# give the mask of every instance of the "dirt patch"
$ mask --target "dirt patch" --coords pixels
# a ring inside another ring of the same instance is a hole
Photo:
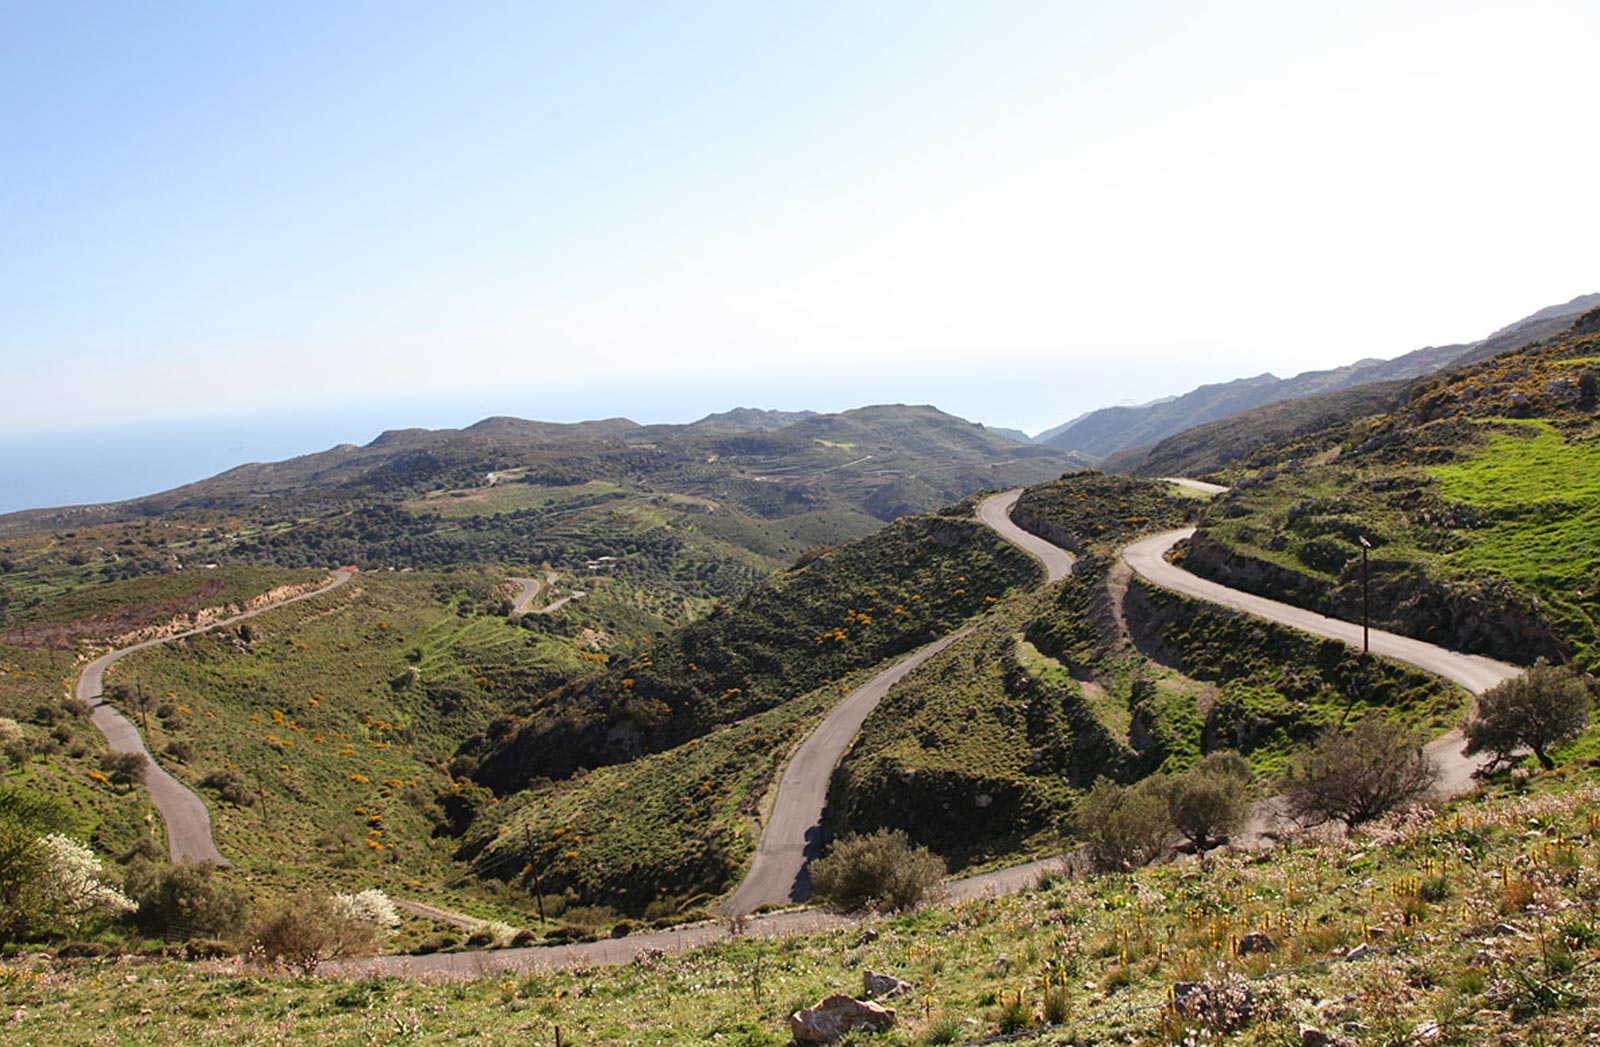
[[[326,586],[326,581],[312,581],[298,584],[280,586],[242,602],[204,607],[192,612],[175,615],[162,622],[145,626],[111,637],[107,642],[114,649],[176,635],[198,629],[208,629],[227,619],[260,610]]]

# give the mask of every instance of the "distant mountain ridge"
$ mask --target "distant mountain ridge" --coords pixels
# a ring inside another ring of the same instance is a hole
[[[1472,362],[1564,331],[1573,318],[1600,303],[1600,294],[1589,294],[1560,305],[1546,307],[1474,343],[1421,348],[1390,360],[1364,359],[1335,369],[1305,372],[1283,380],[1269,373],[1200,387],[1182,396],[1132,407],[1112,407],[1094,411],[1039,435],[1037,443],[1103,458],[1131,449],[1149,446],[1175,434],[1260,406],[1376,383],[1414,378],[1440,370],[1452,364]]]
[[[1407,401],[1416,386],[1437,380],[1423,375],[1353,386],[1270,403],[1181,431],[1152,445],[1130,448],[1107,457],[1102,466],[1105,470],[1143,476],[1205,476],[1246,463],[1261,449],[1285,446],[1352,418],[1397,410]],[[1600,305],[1600,295],[1589,295],[1541,312],[1536,317],[1500,331],[1481,342],[1439,371],[1445,375],[1509,351],[1544,342],[1567,333],[1574,323],[1574,314],[1563,310],[1591,302]]]
[[[625,417],[560,424],[497,415],[461,429],[402,429],[385,431],[365,445],[345,444],[278,462],[249,463],[168,491],[120,503],[27,511],[0,518],[0,530],[58,519],[84,523],[191,509],[224,509],[278,502],[310,506],[418,496],[434,490],[477,486],[491,473],[514,473],[520,482],[562,485],[602,480],[694,495],[755,482],[794,511],[831,504],[885,519],[942,505],[981,489],[1037,481],[1090,464],[1081,456],[1028,444],[929,406],[877,405],[831,414],[738,408],[685,425],[641,425]]]
[[[693,428],[733,431],[775,431],[812,417],[816,417],[818,413],[809,410],[791,411],[740,407],[728,411],[710,414],[690,424]]]

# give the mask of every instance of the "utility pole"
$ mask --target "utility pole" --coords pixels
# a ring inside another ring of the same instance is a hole
[[[531,835],[531,827],[525,823],[525,838],[528,854],[527,871],[533,875],[534,892],[540,920],[542,924],[547,922],[537,861],[537,857],[534,851]]]
[[[1363,614],[1363,654],[1367,655],[1370,651],[1370,595],[1368,565],[1368,555],[1371,545],[1369,541],[1364,535],[1358,536],[1362,554]]]

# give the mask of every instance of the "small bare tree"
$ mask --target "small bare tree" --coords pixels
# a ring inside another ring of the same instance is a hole
[[[306,890],[265,914],[256,926],[257,943],[265,955],[299,967],[307,975],[313,974],[321,962],[335,957],[371,953],[381,943],[384,931],[378,924],[358,918],[335,898]]]
[[[1300,821],[1311,823],[1339,818],[1350,828],[1427,794],[1439,777],[1439,767],[1424,751],[1419,737],[1408,728],[1369,716],[1349,731],[1326,729],[1289,771],[1282,785],[1289,812]]]

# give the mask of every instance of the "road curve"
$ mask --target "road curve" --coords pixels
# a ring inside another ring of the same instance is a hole
[[[808,863],[822,854],[821,820],[833,771],[866,719],[898,681],[970,630],[962,630],[925,646],[881,672],[843,699],[803,742],[784,770],[768,821],[764,827],[751,866],[736,892],[719,906],[718,912],[726,916],[745,915],[766,904],[783,905],[806,900],[811,894]],[[986,497],[977,508],[980,520],[1005,538],[1041,560],[1052,583],[1070,572],[1074,560],[1071,554],[1015,526],[1008,513],[1023,491],[1018,488]]]
[[[166,827],[169,854],[173,862],[210,860],[224,866],[230,864],[218,851],[213,840],[209,813],[202,799],[153,761],[135,725],[103,699],[103,676],[107,666],[133,652],[233,624],[273,609],[321,595],[348,582],[355,572],[350,569],[335,570],[327,584],[315,590],[198,628],[132,645],[101,656],[85,666],[76,683],[75,696],[92,707],[92,720],[113,752],[142,753],[148,760],[147,790]]]
[[[390,956],[326,963],[319,970],[328,975],[351,977],[371,975],[469,977],[532,967],[624,963],[652,950],[684,951],[727,938],[731,928],[710,923],[584,944],[418,956]],[[1360,627],[1207,582],[1164,561],[1164,553],[1193,531],[1189,529],[1157,535],[1126,548],[1124,558],[1137,573],[1164,587],[1349,643],[1360,644]],[[738,891],[720,908],[724,915],[747,912],[761,904],[787,900],[775,895],[787,887],[791,892],[803,874],[806,843],[781,845],[775,834],[769,846],[768,835],[784,803],[783,791],[800,756],[798,752],[779,786],[779,798],[749,873]],[[1372,650],[1453,679],[1475,693],[1520,672],[1517,668],[1477,656],[1460,654],[1387,633],[1373,631]],[[1034,885],[1042,875],[1068,868],[1071,859],[1059,856],[945,883],[946,897],[956,901],[1012,893]],[[984,500],[978,515],[990,527],[1043,561],[1052,582],[1070,572],[1073,555],[1014,526],[1008,515],[1021,492],[1014,489]],[[857,926],[857,920],[809,909],[748,917],[738,932],[763,936],[779,936]],[[1470,782],[1470,772],[1482,762],[1462,756],[1458,731],[1427,746],[1444,771],[1441,792],[1460,792]],[[920,650],[879,675],[844,700],[839,709],[882,681],[873,705],[906,673],[962,634],[955,634]],[[1275,798],[1257,804],[1257,815],[1247,836],[1259,837],[1280,819]],[[774,896],[751,899],[766,893],[751,886],[763,864],[776,871],[760,873]],[[820,779],[823,798],[837,755],[811,777]],[[820,819],[820,798],[812,822],[800,826],[799,839]],[[867,707],[844,740],[846,746],[871,708]],[[1184,484],[1209,493],[1218,485]]]
[[[507,580],[518,584],[522,587],[513,604],[511,615],[542,614],[550,614],[572,600],[586,596],[586,592],[573,590],[569,595],[560,598],[541,608],[532,608],[532,602],[546,585],[553,586],[557,579],[557,572],[549,571],[542,582],[533,578],[511,577]]]
[[[784,770],[772,808],[750,867],[736,892],[717,908],[720,915],[745,915],[766,904],[783,905],[806,900],[812,894],[807,864],[822,854],[821,822],[832,772],[870,713],[900,679],[970,630],[962,630],[921,648],[870,679],[843,699],[803,742]]]
[[[1160,477],[1162,481],[1207,494],[1222,494],[1230,489],[1225,486],[1203,481],[1179,477]]]
[[[1194,527],[1161,533],[1125,547],[1122,558],[1136,574],[1164,588],[1283,624],[1307,633],[1332,639],[1360,648],[1363,641],[1361,625],[1324,616],[1311,611],[1230,588],[1192,574],[1165,560],[1165,554],[1179,542],[1195,533]],[[1522,672],[1519,668],[1486,657],[1455,652],[1418,640],[1375,629],[1369,632],[1372,653],[1406,663],[1456,682],[1475,695]]]
[[[536,579],[521,577],[509,577],[508,581],[519,584],[521,588],[513,603],[511,615],[522,615],[530,612],[532,602],[540,592],[544,583]]]
[[[1048,582],[1055,582],[1071,573],[1076,558],[1070,553],[1038,536],[1023,530],[1012,521],[1010,513],[1023,492],[1023,488],[1015,488],[986,498],[979,505],[978,515],[982,522],[1011,542],[1041,561],[1046,569]]]

